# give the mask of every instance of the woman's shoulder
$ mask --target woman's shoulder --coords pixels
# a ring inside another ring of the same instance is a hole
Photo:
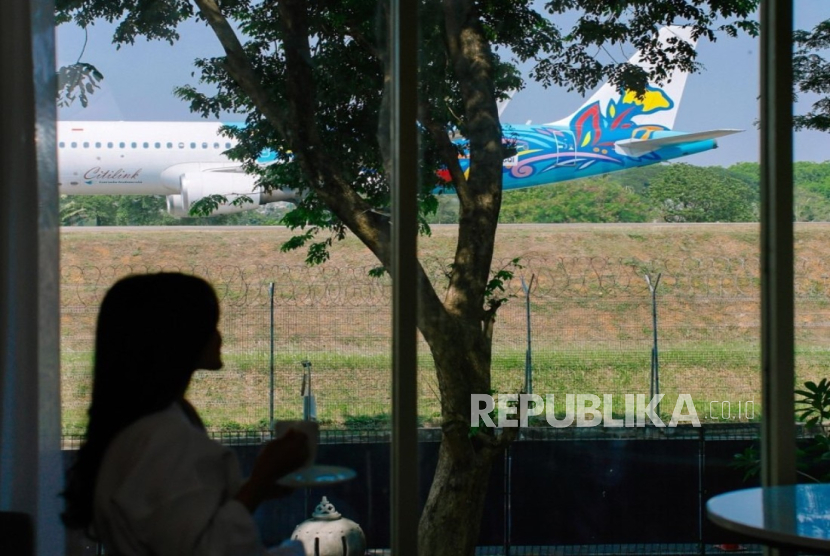
[[[199,432],[204,433],[191,424],[184,411],[176,401],[165,409],[146,415],[135,421],[123,430],[121,434],[128,435],[138,435],[151,434],[158,430],[174,430],[184,432]]]
[[[204,430],[194,425],[178,404],[174,403],[166,409],[144,416],[120,432],[113,441],[108,451],[114,454],[121,454],[133,458],[139,453],[153,453],[157,458],[160,454],[174,454],[189,453],[195,455],[211,452],[218,453],[226,451],[226,448],[208,437]]]
[[[194,482],[215,482],[226,476],[238,476],[238,465],[230,449],[209,438],[203,430],[193,425],[177,407],[171,407],[142,418],[123,430],[106,450],[98,476],[96,497],[107,498],[113,496],[122,501],[134,499],[140,499],[144,496],[161,497],[172,495],[174,490],[192,488]],[[148,489],[146,494],[138,495]]]

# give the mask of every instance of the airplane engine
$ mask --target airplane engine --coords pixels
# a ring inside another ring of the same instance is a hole
[[[254,209],[261,205],[273,202],[294,202],[297,198],[295,192],[289,189],[275,190],[271,192],[265,192],[255,189],[255,177],[243,173],[233,172],[202,172],[198,173],[185,173],[180,178],[181,194],[167,196],[167,209],[170,214],[178,217],[189,216],[191,208],[196,202],[210,195],[224,195],[227,199],[227,203],[221,205],[210,214],[230,214]],[[252,200],[239,205],[230,204],[236,199],[243,196],[247,196]]]

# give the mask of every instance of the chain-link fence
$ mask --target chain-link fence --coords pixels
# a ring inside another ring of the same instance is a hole
[[[528,340],[526,302],[519,278],[535,276],[530,292],[533,392],[561,397],[568,393],[610,394],[620,401],[626,393],[650,394],[656,350],[663,412],[671,412],[678,394],[691,394],[701,418],[716,421],[754,420],[760,415],[759,266],[758,259],[698,258],[640,260],[628,258],[579,257],[555,259],[523,259],[506,286],[507,295],[516,297],[499,310],[494,341],[493,384],[496,392],[517,392],[523,388]],[[131,266],[67,267],[62,268],[62,372],[64,425],[67,435],[82,428],[89,399],[94,321],[102,295],[118,278],[133,273],[174,270],[200,275],[212,282],[221,300],[224,370],[196,374],[190,395],[212,430],[254,429],[268,424],[272,394],[275,418],[299,418],[302,414],[302,361],[310,361],[319,420],[332,427],[384,428],[390,414],[390,279],[369,277],[369,267],[294,266],[172,267]],[[797,369],[799,382],[824,376],[830,357],[830,266],[817,259],[799,259],[796,268]],[[420,416],[425,425],[436,424],[439,411],[439,391],[427,345],[422,342],[419,353]],[[431,259],[422,262],[439,290],[446,281],[449,263]],[[655,347],[654,312],[647,276],[654,282],[659,274],[660,281],[655,293],[657,330]],[[510,268],[510,261],[500,261],[493,268]]]

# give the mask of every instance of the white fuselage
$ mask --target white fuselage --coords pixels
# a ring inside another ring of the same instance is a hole
[[[236,141],[218,134],[222,123],[196,122],[67,122],[57,123],[58,155],[58,184],[60,194],[79,195],[109,194],[114,195],[175,195],[181,193],[181,175],[189,173],[212,172],[240,168],[241,164],[229,160],[223,152],[235,145]]]

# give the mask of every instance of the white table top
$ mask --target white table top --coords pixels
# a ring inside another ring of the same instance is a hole
[[[745,489],[715,496],[707,502],[707,513],[711,521],[725,529],[752,537],[763,543],[781,544],[830,552],[830,484],[800,485]]]

